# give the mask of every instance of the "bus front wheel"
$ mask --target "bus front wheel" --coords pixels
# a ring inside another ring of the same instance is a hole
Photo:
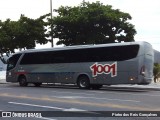
[[[29,85],[28,84],[26,78],[27,77],[22,76],[20,77],[19,78],[19,85],[24,87],[25,86]]]
[[[88,77],[86,76],[80,76],[78,79],[77,84],[79,88],[84,89],[89,89],[90,87],[90,82]]]

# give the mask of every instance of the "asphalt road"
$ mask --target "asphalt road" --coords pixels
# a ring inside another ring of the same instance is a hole
[[[31,114],[30,117],[38,117],[36,118],[31,118],[34,120],[40,119],[51,120],[107,120],[105,119],[116,120],[118,119],[123,120],[144,120],[151,119],[155,120],[160,118],[156,117],[140,117],[139,113],[143,113],[147,111],[159,111],[158,114],[160,114],[160,91],[153,90],[149,89],[123,88],[107,87],[100,90],[82,90],[74,86],[62,86],[44,85],[41,87],[36,87],[32,86],[26,87],[21,87],[17,84],[0,84],[0,111],[2,111],[5,118],[0,118],[0,119],[11,120],[11,119],[15,120],[20,119],[25,120],[32,119],[30,118],[21,118],[21,115],[29,117],[27,112],[35,113],[37,114]],[[124,117],[124,113],[125,114],[131,116],[132,113],[138,114],[139,117]],[[11,112],[13,118],[9,118],[5,116],[7,111]],[[151,116],[156,116],[156,112],[148,112],[153,114]],[[117,117],[108,117],[113,115]],[[21,112],[21,114],[17,114]]]

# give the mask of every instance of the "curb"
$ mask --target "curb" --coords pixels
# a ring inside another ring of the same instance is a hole
[[[140,91],[147,90],[156,91],[160,91],[160,88],[148,87],[131,87],[127,86],[125,87],[117,86],[119,87],[113,86],[106,86],[108,87],[104,87],[104,89],[113,90],[111,89],[118,91],[128,90],[131,91],[139,91],[142,90]]]

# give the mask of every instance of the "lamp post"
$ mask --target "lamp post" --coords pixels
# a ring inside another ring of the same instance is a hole
[[[52,0],[50,0],[50,8],[51,20],[51,47],[54,47],[53,38],[53,29],[52,16],[53,18],[52,11]]]

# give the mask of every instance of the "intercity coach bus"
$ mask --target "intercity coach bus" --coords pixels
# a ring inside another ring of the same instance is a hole
[[[31,50],[27,50],[16,53],[11,56],[8,60],[6,76],[6,82],[19,82],[19,86],[26,86],[30,83],[32,83],[36,86],[40,86],[43,83],[54,83],[71,84],[75,84],[79,86],[79,88],[86,89],[90,88],[97,89],[101,88],[103,84],[104,85],[129,84],[148,84],[151,82],[153,75],[153,68],[154,56],[152,47],[149,43],[145,42],[129,42],[125,43],[117,43],[94,45],[90,45],[74,46],[58,48],[43,49]]]

